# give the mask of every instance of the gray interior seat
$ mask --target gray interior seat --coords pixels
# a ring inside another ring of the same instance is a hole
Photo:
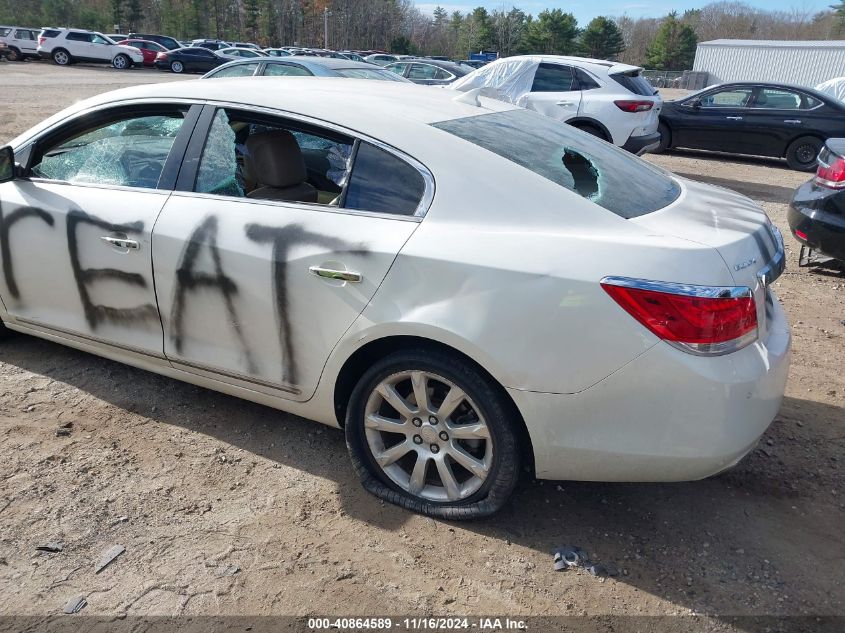
[[[272,130],[251,135],[246,142],[247,153],[244,157],[245,169],[256,182],[258,186],[247,194],[247,198],[288,201],[317,202],[318,194],[316,188],[307,182],[307,172],[301,149],[295,137],[287,130]]]

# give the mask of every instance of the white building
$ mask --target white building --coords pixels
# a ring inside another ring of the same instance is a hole
[[[709,72],[708,85],[734,81],[773,81],[812,87],[829,79],[845,76],[845,40],[806,41],[744,40],[719,39],[698,44],[693,70]]]

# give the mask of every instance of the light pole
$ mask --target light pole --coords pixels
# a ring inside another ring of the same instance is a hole
[[[324,48],[328,50],[328,18],[332,15],[327,6],[324,10]]]

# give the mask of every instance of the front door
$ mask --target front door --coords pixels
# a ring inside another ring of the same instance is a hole
[[[2,257],[2,280],[0,294],[9,314],[24,325],[74,335],[154,355],[162,355],[162,334],[153,282],[151,231],[170,191],[157,188],[175,141],[182,131],[186,111],[176,108],[111,111],[107,114],[79,117],[37,142],[31,150],[28,179],[20,179],[0,185],[0,253]]]
[[[701,95],[696,102],[688,101],[678,107],[679,115],[673,129],[676,139],[672,143],[677,146],[731,152],[747,152],[745,120],[749,112],[749,106],[753,99],[754,88],[746,86],[735,86],[715,90]]]
[[[198,125],[187,156],[202,154],[195,174],[180,174],[179,190],[170,197],[158,221],[153,235],[156,286],[165,334],[165,354],[177,368],[214,378],[222,376],[232,383],[265,393],[304,400],[313,394],[331,350],[369,302],[399,251],[418,225],[414,215],[427,189],[419,170],[387,151],[348,136],[291,119],[209,106],[205,112],[214,112],[205,127]]]

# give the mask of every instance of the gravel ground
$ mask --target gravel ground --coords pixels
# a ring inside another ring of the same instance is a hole
[[[525,482],[512,505],[495,518],[470,524],[452,524],[409,514],[366,495],[353,476],[341,433],[280,412],[150,374],[34,338],[17,336],[0,346],[0,586],[0,614],[58,614],[70,597],[87,595],[86,614],[401,614],[644,615],[705,614],[708,630],[749,630],[728,615],[845,615],[842,460],[845,441],[845,276],[837,271],[798,269],[796,245],[787,232],[785,206],[795,186],[807,178],[777,161],[681,152],[647,158],[681,175],[734,189],[760,202],[787,237],[789,269],[775,286],[792,323],[795,353],[783,409],[757,448],[732,471],[706,481],[668,485]],[[179,79],[163,72],[0,62],[0,142],[74,101],[122,85]],[[601,580],[581,571],[553,573],[550,549],[565,543],[582,546],[597,560],[614,562],[621,571],[616,579]],[[118,543],[127,550],[98,575],[94,570],[101,553]],[[60,553],[38,552],[37,545],[61,541]],[[72,425],[68,436],[56,436],[61,425]]]

